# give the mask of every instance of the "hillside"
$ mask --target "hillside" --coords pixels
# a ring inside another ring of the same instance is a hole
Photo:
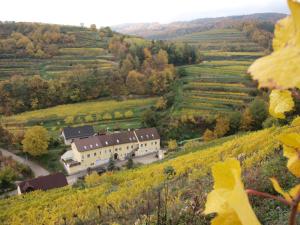
[[[6,23],[0,23],[0,80],[4,80],[14,75],[27,75],[25,76],[39,75],[46,79],[54,78],[61,75],[72,71],[78,64],[87,69],[93,68],[95,70],[104,72],[116,65],[113,55],[108,52],[108,43],[113,33],[107,29],[99,30],[78,27],[28,23],[18,23],[14,24]],[[31,53],[28,48],[33,45],[33,52],[40,45],[49,46],[44,48],[38,49],[39,53]],[[34,37],[41,34],[43,38],[49,37],[50,41],[45,40],[39,41],[41,37]],[[27,33],[29,29],[36,30],[36,34]],[[13,43],[15,39],[17,42]]]
[[[195,146],[192,152],[163,162],[141,167],[137,169],[104,174],[90,187],[84,186],[63,188],[46,192],[36,192],[27,194],[21,197],[17,196],[0,201],[0,224],[61,224],[65,220],[70,224],[80,223],[89,224],[96,224],[102,221],[108,223],[131,224],[149,215],[152,221],[156,221],[158,204],[165,204],[165,199],[158,203],[157,193],[161,193],[163,200],[165,196],[165,185],[166,179],[163,170],[170,165],[176,172],[175,177],[168,181],[170,189],[167,206],[169,219],[171,217],[176,225],[182,218],[184,222],[190,216],[194,215],[198,222],[195,224],[208,224],[203,216],[193,214],[189,211],[182,211],[195,201],[196,196],[198,196],[198,210],[203,210],[205,194],[211,190],[211,182],[208,175],[211,165],[223,158],[234,157],[242,157],[242,163],[244,170],[248,170],[255,166],[258,170],[266,158],[272,161],[270,157],[279,146],[277,138],[280,134],[300,131],[299,126],[291,127],[284,127],[272,128],[247,134],[241,137],[237,137],[224,143],[205,149]],[[273,216],[267,224],[273,224],[277,219]],[[282,211],[283,219],[287,215],[286,211]],[[202,150],[197,152],[197,148]],[[250,186],[254,185],[253,181]]]
[[[151,23],[129,24],[125,24],[111,27],[112,29],[118,32],[126,34],[136,35],[150,39],[169,39],[191,33],[209,30],[215,28],[229,28],[241,23],[252,21],[263,22],[274,24],[278,20],[284,17],[284,14],[272,13],[261,13],[259,14],[246,15],[238,16],[222,17],[216,18],[208,18],[198,19],[191,21],[185,21],[175,22],[168,24]]]

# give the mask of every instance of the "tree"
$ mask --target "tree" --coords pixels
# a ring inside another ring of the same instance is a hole
[[[25,135],[23,141],[22,140],[23,148],[24,152],[28,152],[30,155],[35,156],[41,155],[47,153],[49,140],[50,138],[48,132],[44,127],[40,126],[36,126],[29,128],[25,133]]]
[[[169,140],[168,143],[168,149],[169,151],[173,151],[177,149],[178,146],[176,140]]]
[[[241,112],[237,111],[230,114],[229,118],[230,124],[230,132],[233,133],[237,132],[239,129],[240,128],[242,115]]]
[[[90,27],[90,28],[92,31],[96,31],[97,29],[96,25],[95,24],[91,24]]]
[[[3,144],[8,145],[12,145],[13,143],[14,138],[13,134],[11,134],[8,130],[4,129],[2,125],[0,123],[0,143]]]
[[[254,101],[251,102],[249,108],[253,122],[252,124],[254,129],[261,129],[262,127],[262,123],[266,120],[268,116],[268,112],[267,105],[264,100],[259,98],[255,98]]]
[[[230,129],[230,123],[228,118],[223,116],[218,116],[216,120],[216,125],[214,131],[215,136],[218,138],[222,137],[227,134],[227,133]]]
[[[158,70],[163,70],[168,64],[168,53],[165,51],[161,49],[160,49],[157,55],[155,55],[155,63]]]
[[[116,169],[115,164],[115,162],[113,158],[111,157],[109,160],[109,162],[107,168],[108,171],[112,171]]]
[[[134,163],[132,157],[130,157],[126,163],[126,168],[128,169],[132,169],[134,167]]]
[[[252,129],[252,124],[253,120],[252,115],[249,109],[250,108],[246,108],[242,115],[241,123],[240,128],[240,129],[244,131],[248,131]]]
[[[203,140],[206,142],[216,139],[215,133],[209,129],[206,129],[206,130],[203,135]]]
[[[167,100],[163,97],[160,97],[156,103],[155,106],[158,110],[162,110],[166,108],[167,104]]]
[[[135,94],[145,94],[146,90],[146,79],[145,75],[137,71],[133,70],[131,71],[130,71],[128,75],[126,80],[126,84],[130,93]]]

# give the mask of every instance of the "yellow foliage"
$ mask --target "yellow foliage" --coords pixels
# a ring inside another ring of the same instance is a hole
[[[300,88],[300,56],[299,58],[300,50],[300,2],[292,0],[288,0],[289,5],[292,15],[279,21],[276,26],[275,31],[275,37],[273,42],[274,52],[270,55],[259,59],[254,62],[249,69],[249,71],[253,77],[255,79],[259,81],[259,87],[283,88],[284,89],[296,87]]]
[[[290,192],[285,192],[281,187],[277,180],[274,178],[269,179],[271,180],[273,186],[276,191],[277,192],[283,196],[288,202],[292,203],[293,201],[300,192],[300,184],[298,185],[297,185],[290,190],[288,191]],[[300,212],[300,204],[298,207],[298,211]]]
[[[168,150],[171,151],[176,150],[178,146],[176,140],[169,140],[168,143]]]
[[[50,139],[48,132],[44,127],[40,126],[33,126],[26,131],[25,134],[23,141],[22,140],[23,148],[24,152],[28,152],[31,155],[36,156],[41,155],[47,153],[48,147],[49,137]]]
[[[88,186],[92,186],[96,185],[100,183],[101,179],[100,175],[97,174],[97,172],[92,172],[91,174],[85,177],[85,182]]]
[[[284,145],[284,156],[288,158],[288,162],[287,166],[291,173],[293,173],[295,176],[300,177],[300,134],[294,133],[289,133],[291,134],[286,134],[279,137],[279,139]]]
[[[276,118],[279,118],[283,119],[285,118],[285,114],[283,113],[291,111],[294,107],[294,102],[290,91],[284,90],[273,90],[271,94],[270,95],[270,104],[269,111],[272,116]]]
[[[229,159],[224,162],[220,162],[215,164],[212,168],[212,172],[214,179],[214,190],[208,194],[206,205],[204,213],[206,214],[217,213],[217,217],[212,220],[212,224],[215,225],[231,224],[234,225],[258,225],[260,224],[250,205],[247,194],[244,188],[243,184],[241,180],[241,168],[238,160],[233,159]]]
[[[146,165],[134,170],[126,170],[102,175],[98,185],[90,188],[80,189],[69,187],[56,189],[45,192],[38,191],[23,195],[0,200],[0,218],[1,224],[6,225],[11,224],[19,218],[22,224],[39,224],[52,225],[62,223],[61,218],[65,215],[69,224],[75,224],[73,213],[76,213],[80,219],[92,219],[93,213],[97,213],[97,204],[106,207],[109,202],[117,211],[121,207],[125,208],[123,203],[133,204],[140,195],[150,189],[157,187],[163,183],[165,178],[163,173],[165,166],[172,166],[176,171],[176,176],[180,176],[188,171],[191,171],[188,179],[195,180],[207,175],[210,167],[222,158],[237,157],[243,153],[245,156],[243,164],[243,168],[248,168],[261,161],[270,155],[274,153],[274,149],[278,148],[280,144],[278,140],[279,135],[287,133],[300,132],[300,127],[275,127],[252,133],[234,139],[218,146],[204,149],[169,160],[149,165]]]

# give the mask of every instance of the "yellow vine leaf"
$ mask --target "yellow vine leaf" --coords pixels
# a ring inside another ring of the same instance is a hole
[[[288,158],[288,161],[287,166],[290,172],[294,174],[295,176],[300,177],[300,134],[294,133],[290,133],[292,134],[285,134],[280,136],[279,139],[283,144],[284,146],[284,156]]]
[[[291,11],[291,15],[281,20],[276,24],[275,31],[275,36],[273,41],[273,45],[274,51],[271,55],[261,58],[255,61],[250,67],[248,71],[254,79],[259,81],[259,86],[261,87],[278,88],[285,89],[297,87],[300,88],[300,41],[300,2],[293,0],[288,0],[289,7]]]
[[[204,213],[205,214],[217,213],[218,215],[212,221],[212,225],[258,225],[260,224],[250,205],[247,194],[244,188],[243,184],[241,180],[241,168],[238,160],[233,159],[229,159],[224,162],[219,162],[215,164],[212,168],[212,172],[214,179],[214,190],[208,194],[207,200]]]
[[[270,95],[270,104],[269,111],[272,116],[276,118],[280,118],[283,119],[285,118],[285,114],[283,113],[291,111],[294,107],[294,102],[290,91],[284,90],[283,91],[279,90],[273,90],[271,94]]]
[[[298,116],[294,119],[293,120],[291,124],[291,126],[300,126],[300,117]]]
[[[288,202],[292,203],[293,199],[299,194],[300,188],[300,184],[294,187],[287,192],[283,190],[278,182],[275,178],[270,178],[270,179],[275,190],[277,192],[283,196]],[[300,206],[299,204],[298,210],[300,213]]]

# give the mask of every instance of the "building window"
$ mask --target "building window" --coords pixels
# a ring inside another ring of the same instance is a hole
[[[92,166],[94,166],[94,163],[89,164]]]
[[[131,145],[132,150],[133,149],[133,145]]]
[[[143,144],[141,144],[141,147],[143,147]]]
[[[154,143],[157,144],[157,142]]]
[[[87,154],[88,159],[90,156],[90,154]]]
[[[98,154],[95,152],[94,155],[95,156]]]
[[[118,149],[121,150],[121,148]]]
[[[116,151],[119,149],[115,148],[115,152]]]
[[[127,146],[127,151],[129,148],[129,146]]]
[[[147,143],[145,143],[145,148],[147,145]]]

